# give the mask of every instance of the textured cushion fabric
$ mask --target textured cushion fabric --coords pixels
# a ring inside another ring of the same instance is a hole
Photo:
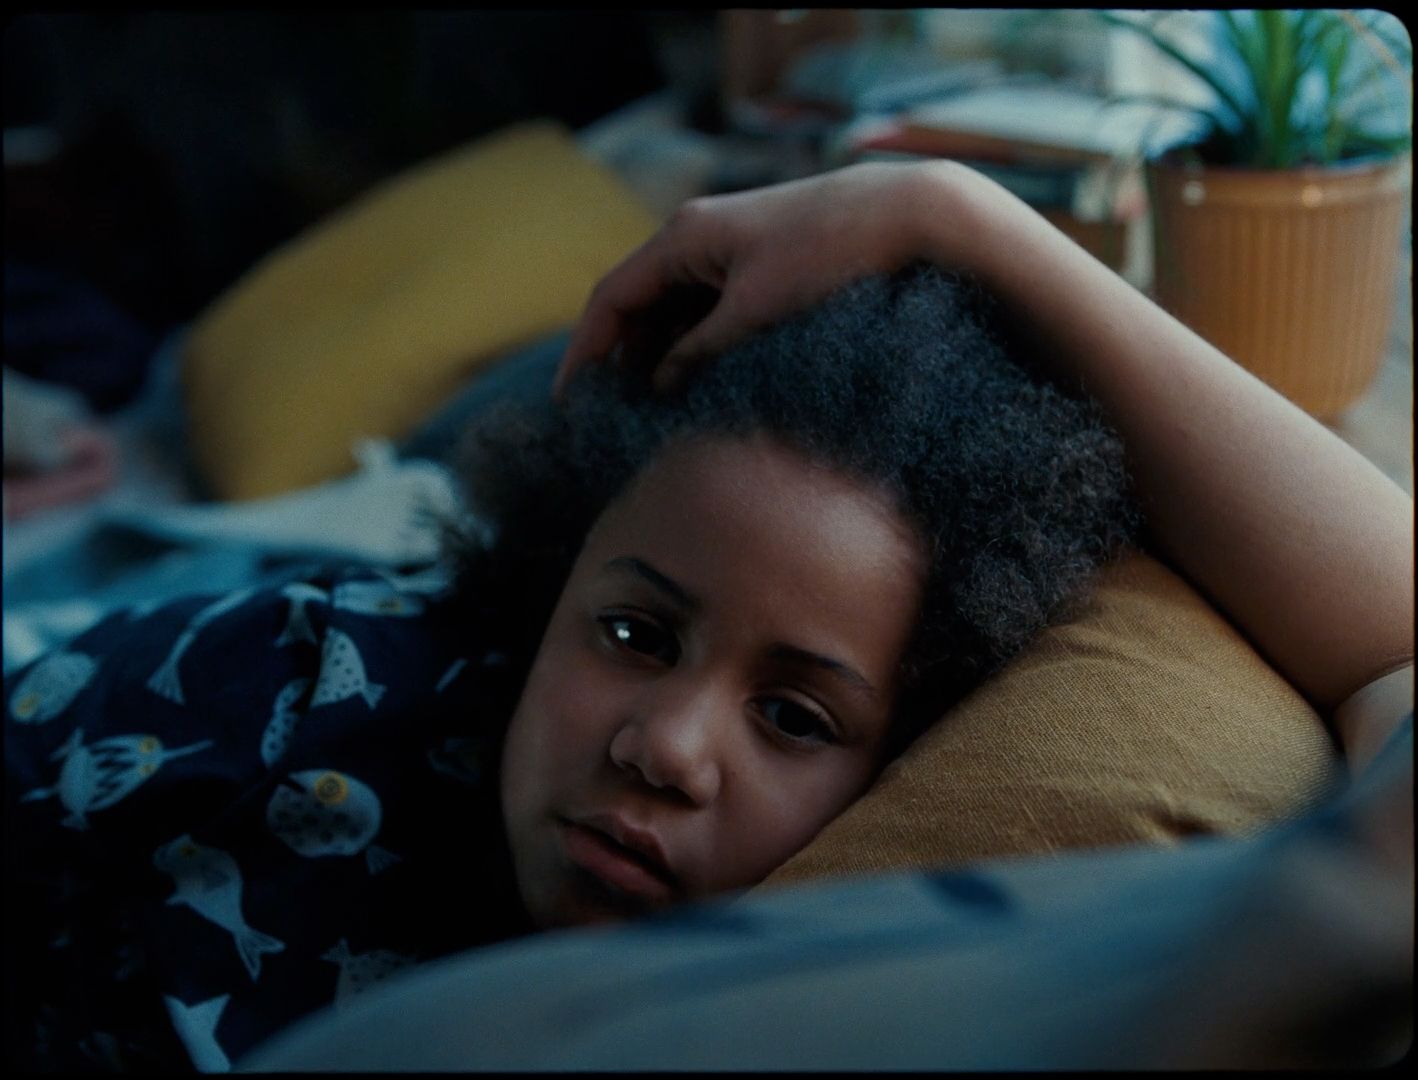
[[[1135,551],[1103,571],[1096,589],[1076,619],[1047,631],[1032,647],[938,722],[887,768],[872,789],[763,884],[769,887],[830,875],[962,864],[989,857],[1142,842],[1171,843],[1193,835],[1242,833],[1297,812],[1321,796],[1340,775],[1338,755],[1320,717],[1195,590],[1158,560]]]
[[[479,364],[574,322],[597,279],[657,228],[657,221],[613,174],[580,153],[564,127],[541,121],[515,126],[461,148],[389,180],[265,258],[199,317],[187,341],[183,372],[194,460],[215,497],[229,499],[260,498],[333,478],[352,468],[351,444],[360,437],[401,438],[434,412]]]

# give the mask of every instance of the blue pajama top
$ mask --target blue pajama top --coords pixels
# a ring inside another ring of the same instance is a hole
[[[518,691],[506,660],[438,575],[330,568],[281,584],[120,612],[5,679],[7,1058],[16,1067],[41,1070],[223,1070],[250,1048],[317,1008],[340,1005],[400,968],[530,930],[515,892],[489,765]]]

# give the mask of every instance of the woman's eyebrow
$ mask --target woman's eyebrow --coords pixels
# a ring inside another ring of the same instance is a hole
[[[603,570],[626,572],[632,573],[647,581],[682,607],[690,611],[700,610],[703,606],[701,600],[678,583],[643,560],[633,556],[618,556],[610,560],[604,565]]]
[[[795,646],[780,642],[771,647],[769,655],[777,660],[809,665],[826,671],[836,676],[854,688],[873,698],[879,698],[879,692],[862,674],[845,662]]]

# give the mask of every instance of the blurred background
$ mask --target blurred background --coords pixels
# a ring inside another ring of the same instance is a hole
[[[1198,116],[1153,101],[1208,102],[1208,86],[1143,39],[1092,10],[703,10],[642,11],[412,11],[339,14],[150,12],[25,14],[8,19],[4,42],[4,111],[7,400],[18,377],[69,390],[100,417],[138,396],[159,342],[186,324],[268,253],[401,171],[523,119],[550,118],[568,126],[582,152],[613,170],[659,218],[691,195],[735,190],[806,175],[856,160],[951,156],[992,174],[1136,285],[1151,290],[1157,277],[1145,160],[1196,135]],[[1406,210],[1391,274],[1393,306],[1377,313],[1383,354],[1354,400],[1326,419],[1412,491],[1410,245]],[[1206,58],[1219,56],[1217,24],[1181,11],[1170,16],[1167,38]],[[1382,37],[1400,81],[1411,88],[1411,55]],[[1379,98],[1365,109],[1388,108],[1411,131],[1410,104]]]
[[[153,328],[191,316],[262,254],[387,175],[519,119],[548,115],[582,131],[634,102],[645,106],[597,145],[660,210],[696,191],[751,186],[825,167],[830,138],[855,118],[882,115],[1005,72],[1038,72],[1100,89],[1119,59],[1105,26],[1065,15],[1047,33],[1023,39],[1002,12],[773,11],[527,12],[414,11],[349,14],[145,12],[29,14],[8,20],[4,45],[7,256],[73,271]]]

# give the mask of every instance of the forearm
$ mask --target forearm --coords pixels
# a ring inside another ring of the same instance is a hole
[[[1174,319],[994,184],[947,169],[921,190],[914,227],[930,259],[975,270],[1040,335],[1059,376],[1076,378],[1103,406],[1128,448],[1130,466],[1157,544],[1315,705],[1327,713],[1365,684],[1413,657],[1414,583],[1412,499],[1351,447]]]

